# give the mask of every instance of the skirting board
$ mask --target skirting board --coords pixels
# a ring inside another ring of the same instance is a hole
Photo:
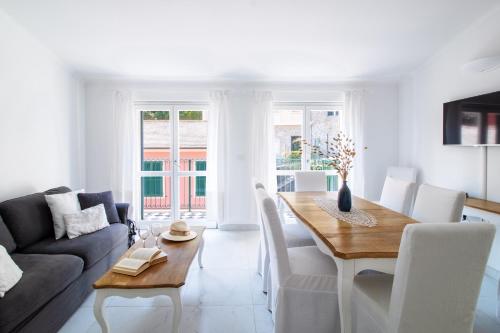
[[[235,231],[254,230],[259,230],[259,226],[256,224],[238,224],[234,223],[234,224],[229,223],[227,224],[220,224],[218,225],[218,229],[224,231]]]

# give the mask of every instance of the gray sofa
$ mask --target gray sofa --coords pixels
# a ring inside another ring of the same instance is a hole
[[[65,237],[55,240],[51,213],[43,195],[70,192],[68,187],[60,187],[41,193],[37,193],[5,201],[0,204],[0,244],[4,246],[18,266],[22,269],[23,275],[20,281],[0,299],[0,332],[56,332],[83,302],[92,290],[92,284],[128,249],[128,237],[127,216],[128,204],[116,204],[121,222],[112,224],[106,228],[71,240]]]

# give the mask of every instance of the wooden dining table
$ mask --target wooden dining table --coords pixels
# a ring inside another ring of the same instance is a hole
[[[377,224],[371,227],[352,224],[335,218],[316,204],[315,198],[322,198],[337,199],[337,192],[281,192],[277,195],[285,202],[298,219],[310,232],[319,249],[324,253],[332,257],[337,265],[338,275],[338,287],[339,305],[342,333],[351,333],[351,297],[354,278],[360,272],[366,270],[373,270],[385,273],[394,274],[395,267],[403,230],[407,224],[418,223],[412,218],[356,196],[351,197],[353,206],[375,217]]]

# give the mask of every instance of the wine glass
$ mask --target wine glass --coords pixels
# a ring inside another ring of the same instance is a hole
[[[150,229],[148,225],[143,224],[137,226],[137,231],[140,238],[143,242],[143,247],[145,248],[146,243],[146,239],[149,237],[150,233]]]
[[[155,238],[155,244],[157,248],[158,246],[158,239],[161,234],[163,230],[163,224],[161,223],[156,222],[151,224],[151,232],[152,234]]]

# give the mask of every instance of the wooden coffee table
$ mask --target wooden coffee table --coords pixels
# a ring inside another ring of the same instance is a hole
[[[162,239],[159,243],[160,248],[169,255],[167,262],[154,265],[135,277],[115,273],[109,270],[98,280],[93,285],[96,290],[96,297],[94,307],[94,315],[101,328],[103,333],[110,332],[109,326],[104,316],[104,303],[107,297],[118,296],[128,298],[144,297],[143,298],[166,295],[172,299],[173,305],[173,315],[172,332],[177,333],[179,329],[182,312],[182,305],[180,296],[181,288],[185,283],[188,271],[194,257],[198,252],[198,262],[201,269],[202,267],[202,254],[204,245],[203,234],[205,227],[191,227],[199,235],[193,240],[182,242],[175,242]],[[123,256],[127,256],[132,251],[143,245],[141,241],[130,248]]]

